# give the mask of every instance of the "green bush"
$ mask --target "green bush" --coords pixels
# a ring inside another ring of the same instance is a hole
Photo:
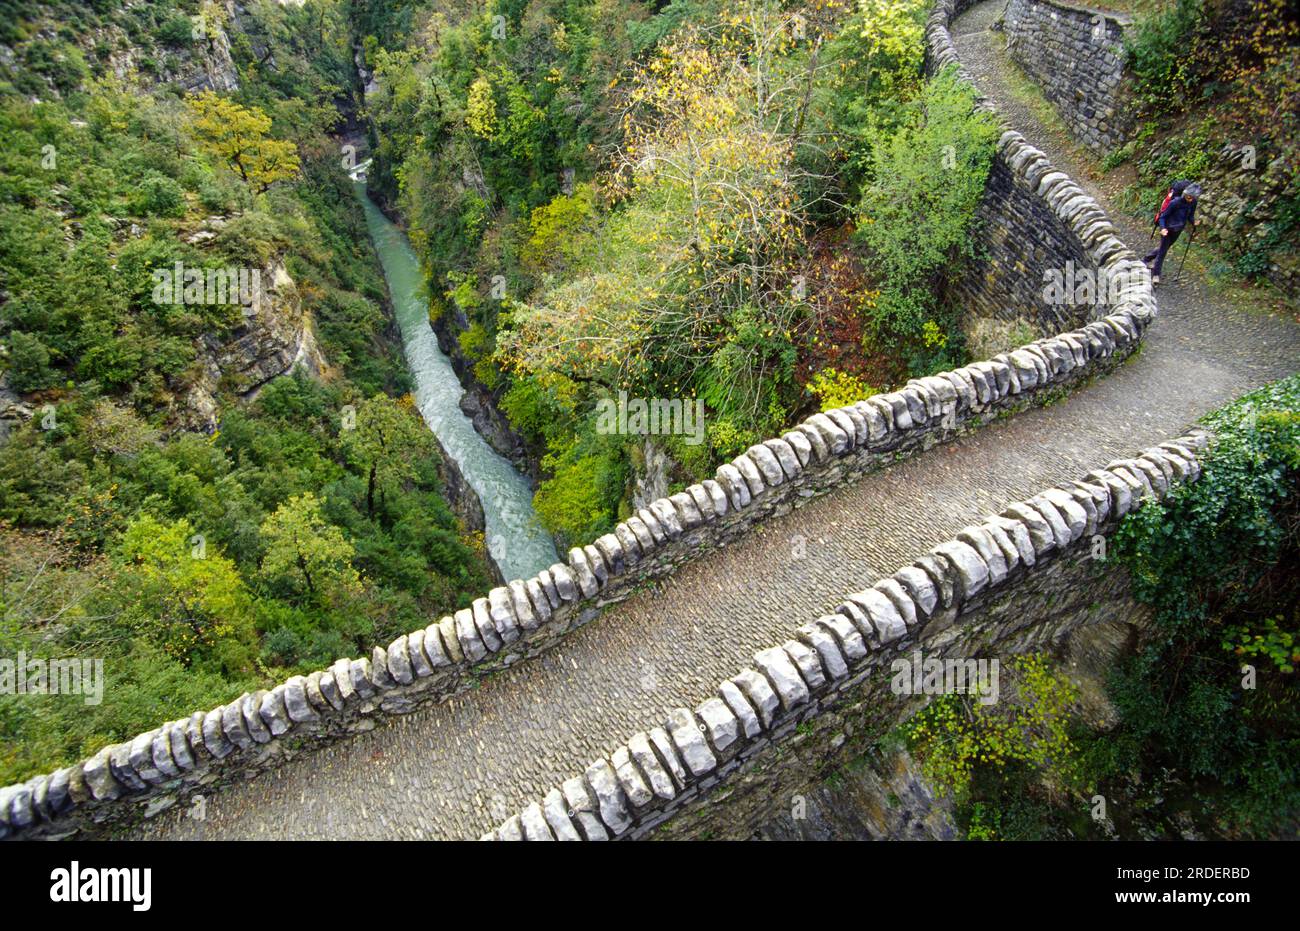
[[[612,530],[618,518],[617,508],[627,479],[627,466],[619,448],[613,444],[604,446],[588,441],[572,448],[564,454],[545,456],[542,466],[553,472],[553,477],[543,482],[534,496],[534,506],[544,526],[550,531],[561,535],[572,545],[586,544],[597,537]]]
[[[927,332],[926,323],[937,324],[937,298],[943,278],[959,273],[961,261],[972,255],[971,227],[983,193],[999,133],[996,121],[986,112],[974,110],[975,92],[950,68],[929,82],[896,132],[878,139],[872,150],[871,181],[864,189],[858,209],[858,236],[867,246],[884,283],[879,298],[869,310],[869,337],[912,358],[912,370],[929,368],[956,327],[949,325]]]
[[[132,206],[133,212],[141,216],[179,217],[184,215],[186,206],[183,188],[174,180],[158,173],[151,173],[140,181]]]
[[[1095,752],[1102,777],[1166,767],[1190,784],[1196,803],[1209,813],[1214,829],[1265,836],[1300,817],[1300,688],[1293,671],[1295,656],[1272,657],[1280,644],[1295,643],[1300,632],[1300,598],[1293,569],[1298,560],[1295,499],[1300,468],[1300,375],[1250,393],[1205,420],[1216,435],[1197,482],[1183,485],[1161,502],[1151,501],[1126,518],[1115,539],[1115,558],[1130,570],[1135,596],[1154,609],[1156,627],[1151,644],[1117,674],[1112,691],[1122,722]],[[1255,642],[1267,661],[1256,668],[1257,684],[1245,689],[1239,657],[1250,657],[1246,646]]]
[[[194,25],[188,17],[180,15],[174,15],[167,19],[155,32],[158,41],[164,45],[176,48],[183,48],[192,45],[194,41],[193,35]]]
[[[38,336],[14,330],[9,337],[8,373],[11,387],[20,392],[31,392],[51,386],[56,381],[56,375],[50,367],[50,352]]]
[[[1204,0],[1174,0],[1174,2],[1148,16],[1139,18],[1135,28],[1126,34],[1126,47],[1135,90],[1144,104],[1154,112],[1166,112],[1179,110],[1186,105],[1185,97],[1195,80],[1189,46],[1204,17]]]

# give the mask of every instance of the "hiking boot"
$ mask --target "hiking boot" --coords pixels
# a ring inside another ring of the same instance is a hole
[[[1152,285],[1156,285],[1160,284],[1161,279],[1159,275],[1152,275]]]

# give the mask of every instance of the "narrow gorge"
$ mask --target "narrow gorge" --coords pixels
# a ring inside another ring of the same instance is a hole
[[[459,407],[464,390],[447,356],[442,352],[429,322],[428,303],[419,263],[403,231],[382,212],[366,194],[364,182],[353,182],[366,214],[367,227],[384,272],[393,309],[402,335],[403,351],[416,386],[415,397],[419,411],[457,471],[479,499],[485,519],[485,543],[504,580],[530,577],[556,560],[554,542],[538,522],[532,506],[532,491],[526,479],[485,441]]]

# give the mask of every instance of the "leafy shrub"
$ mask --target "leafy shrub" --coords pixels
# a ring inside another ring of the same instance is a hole
[[[553,477],[541,483],[534,497],[534,506],[543,525],[553,533],[561,534],[571,545],[584,544],[611,530],[617,521],[617,509],[627,478],[627,465],[616,445],[592,444],[589,440],[560,455],[549,455],[543,459],[543,466],[554,473]]]
[[[26,66],[32,73],[46,77],[60,94],[66,95],[76,90],[90,74],[80,49],[64,40],[51,41],[35,40],[28,45],[25,55]]]
[[[174,180],[158,173],[151,173],[139,183],[136,195],[132,203],[132,211],[138,215],[168,217],[179,217],[184,215],[186,207],[183,188]]]
[[[14,330],[9,337],[8,373],[10,385],[16,390],[22,392],[36,391],[50,386],[56,381],[56,373],[50,368],[50,352],[38,336]]]
[[[193,24],[189,18],[181,15],[173,15],[161,24],[155,32],[158,41],[164,45],[176,48],[184,48],[193,44]]]
[[[927,84],[906,120],[895,133],[880,138],[872,149],[872,182],[864,188],[858,211],[858,236],[868,247],[885,284],[870,313],[871,338],[879,344],[919,355],[912,368],[929,366],[927,358],[943,346],[925,345],[926,322],[935,322],[937,286],[945,276],[957,274],[961,260],[972,255],[971,226],[983,193],[998,134],[997,124],[989,114],[974,110],[974,91],[950,68]]]
[[[816,374],[808,383],[807,390],[819,399],[822,411],[847,406],[878,393],[858,377],[832,368],[828,368]]]
[[[1079,690],[1054,670],[1040,654],[1015,657],[1001,665],[1008,674],[1010,688],[994,704],[982,704],[975,695],[950,694],[934,699],[902,728],[909,745],[921,758],[923,774],[940,790],[961,798],[967,795],[976,769],[1000,769],[1010,764],[1021,764],[1066,781],[1074,779],[1077,751],[1071,732]]]
[[[1147,17],[1140,17],[1134,29],[1126,33],[1126,44],[1135,90],[1146,105],[1158,111],[1165,111],[1184,104],[1186,94],[1194,79],[1194,63],[1190,54],[1192,39],[1204,16],[1204,0],[1175,0]]]
[[[1300,630],[1293,566],[1297,560],[1295,498],[1300,462],[1300,375],[1254,391],[1205,419],[1216,434],[1198,482],[1183,485],[1161,502],[1150,501],[1125,519],[1115,539],[1115,557],[1130,570],[1135,596],[1154,609],[1156,629],[1152,643],[1117,673],[1111,691],[1121,716],[1121,726],[1106,738],[1098,769],[1104,775],[1163,769],[1181,774],[1217,830],[1264,835],[1300,816],[1300,701],[1291,652]],[[1265,656],[1269,665],[1257,670],[1258,684],[1246,689],[1236,657]],[[1277,617],[1278,606],[1290,600],[1290,614]]]

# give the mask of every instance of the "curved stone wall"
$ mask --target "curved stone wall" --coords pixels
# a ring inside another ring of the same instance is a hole
[[[197,792],[254,776],[309,748],[373,727],[376,714],[405,713],[471,688],[480,676],[545,650],[574,627],[590,621],[605,607],[626,598],[639,584],[738,536],[760,520],[1010,412],[1049,401],[1079,382],[1106,372],[1136,348],[1157,310],[1146,267],[1120,242],[1100,206],[1018,134],[1007,130],[998,143],[998,156],[1023,198],[1030,198],[1061,235],[1035,247],[1061,265],[1081,259],[1116,282],[1112,304],[1090,310],[1071,330],[954,371],[910,381],[903,389],[811,417],[783,435],[768,440],[718,468],[715,477],[653,503],[592,544],[571,550],[567,559],[532,578],[497,587],[468,608],[401,637],[365,657],[339,659],[332,666],[158,727],[69,767],[0,790],[0,836],[59,837],[81,832],[92,834],[153,814]],[[927,28],[928,68],[959,64],[946,28],[955,0],[941,0]]]
[[[977,214],[982,247],[946,297],[979,317],[1029,322],[1041,333],[1057,333],[1083,327],[1089,322],[1140,303],[1154,311],[1155,304],[1146,269],[1119,239],[1101,207],[1062,172],[1055,170],[1043,153],[1010,129],[1002,137]],[[947,27],[951,19],[974,4],[972,0],[940,0],[927,25],[927,70],[932,73],[951,66],[971,84],[969,73],[961,64]],[[981,98],[980,107],[995,113],[991,104]],[[1062,283],[1059,289],[1048,287],[1054,280]]]
[[[1053,103],[1075,138],[1093,151],[1104,152],[1123,144],[1132,128],[1123,88],[1125,63],[1124,32],[1132,23],[1131,17],[1052,0],[1010,0],[1002,17],[1009,55],[1039,84],[1045,97]]]
[[[755,654],[752,664],[720,684],[716,694],[693,709],[676,708],[660,726],[638,734],[484,836],[496,840],[600,840],[645,838],[671,818],[699,814],[708,820],[683,832],[695,836],[746,837],[766,809],[761,805],[738,811],[738,799],[758,790],[770,791],[772,770],[782,763],[781,744],[802,737],[801,756],[814,755],[809,740],[844,743],[846,718],[878,738],[904,719],[918,700],[891,692],[891,663],[920,653],[928,659],[961,662],[1025,652],[1062,639],[1085,625],[1110,622],[1133,611],[1123,600],[1124,574],[1097,561],[1098,541],[1113,535],[1122,517],[1148,498],[1161,499],[1180,484],[1200,477],[1199,455],[1209,437],[1196,433],[1094,471],[1068,487],[1052,488],[986,519],[864,591],[850,594],[833,613],[797,627],[791,639]],[[818,728],[819,721],[834,714],[830,727]]]

